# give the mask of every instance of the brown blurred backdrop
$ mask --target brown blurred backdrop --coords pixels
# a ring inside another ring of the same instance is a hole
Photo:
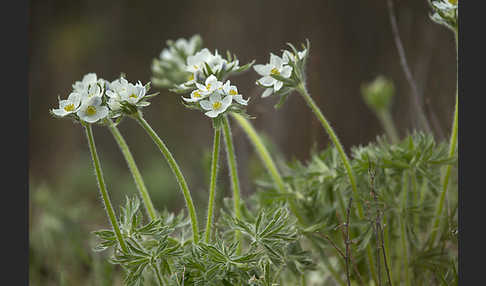
[[[45,211],[42,196],[35,196],[39,186],[47,186],[54,197],[69,194],[60,209],[91,202],[99,211],[97,225],[108,225],[99,201],[86,140],[82,129],[68,120],[56,120],[50,117],[48,110],[57,106],[57,97],[65,98],[69,93],[72,84],[88,72],[96,72],[100,78],[111,80],[124,71],[130,81],[140,80],[144,83],[150,80],[152,59],[159,56],[166,40],[200,34],[206,48],[234,52],[243,64],[255,59],[257,64],[268,62],[269,52],[279,53],[286,43],[301,44],[307,37],[311,43],[311,55],[307,71],[309,91],[335,129],[345,147],[367,143],[383,132],[379,122],[361,99],[360,86],[381,74],[391,78],[395,82],[396,94],[393,106],[393,116],[402,136],[412,129],[415,116],[411,111],[410,89],[400,65],[397,51],[393,39],[385,0],[347,1],[334,0],[306,1],[289,0],[243,1],[129,1],[125,0],[113,1],[87,0],[78,1],[44,0],[30,1],[29,46],[30,156],[31,216],[35,217]],[[394,1],[399,28],[410,67],[426,103],[426,110],[434,112],[444,133],[449,133],[454,101],[456,71],[453,35],[447,29],[432,22],[428,17],[430,10],[426,0]],[[185,109],[180,102],[180,97],[167,91],[153,88],[161,93],[145,111],[146,118],[165,141],[180,165],[193,192],[200,214],[204,215],[208,182],[206,168],[212,141],[212,129],[209,120],[202,113]],[[302,99],[294,93],[281,110],[273,110],[278,98],[261,99],[259,95],[262,91],[253,84],[259,75],[251,71],[230,79],[246,97],[251,97],[248,112],[257,118],[252,122],[258,130],[265,134],[286,159],[307,160],[312,145],[323,148],[329,144],[327,136]],[[134,121],[124,120],[119,127],[129,144],[157,207],[175,210],[183,206],[183,199],[165,161],[151,140]],[[95,137],[108,185],[115,205],[121,203],[125,193],[135,193],[135,187],[122,156],[107,128],[94,127]],[[244,197],[252,192],[250,162],[258,162],[247,139],[237,125],[232,124]],[[222,153],[221,187],[226,189],[225,158]],[[89,232],[97,228],[89,226]]]

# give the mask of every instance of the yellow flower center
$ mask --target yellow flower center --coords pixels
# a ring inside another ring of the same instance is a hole
[[[93,106],[88,106],[86,110],[86,114],[91,116],[92,115],[96,114],[96,108]]]
[[[237,90],[231,89],[229,92],[230,95],[236,95],[239,94],[235,91]]]
[[[189,77],[189,81],[194,80],[194,76],[192,73]]]
[[[132,98],[136,98],[135,99],[137,98],[137,95],[133,93],[128,97]]]
[[[457,5],[458,1],[459,0],[449,0],[449,4],[450,3],[454,5]]]
[[[272,67],[271,74],[275,75],[279,75],[281,73],[277,70],[279,69],[273,68]]]
[[[218,102],[213,103],[213,109],[218,110],[216,109],[220,109],[222,105],[221,102],[217,101]]]
[[[195,93],[194,91],[194,97],[196,98],[200,98],[201,96],[201,94],[200,93],[196,91]]]
[[[64,107],[65,112],[66,111],[69,112],[74,111],[74,104],[70,104]]]
[[[211,83],[207,84],[206,88],[208,89],[206,90],[210,90],[211,84],[209,84]]]

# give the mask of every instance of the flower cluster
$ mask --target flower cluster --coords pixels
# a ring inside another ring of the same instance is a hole
[[[430,0],[430,4],[434,12],[431,16],[431,19],[435,22],[443,25],[457,32],[457,18],[458,0]]]
[[[225,79],[229,76],[245,71],[254,63],[252,62],[241,66],[236,56],[232,55],[228,52],[226,58],[220,55],[217,50],[213,54],[208,48],[203,48],[192,55],[188,55],[179,68],[186,73],[185,81],[176,85],[170,90],[176,93],[188,95],[182,97],[185,106],[189,108],[203,111],[208,117],[215,118],[227,111],[231,111],[240,113],[244,113],[243,107],[247,105],[249,99],[244,99],[235,85],[231,85],[230,81]]]
[[[163,49],[158,59],[154,59],[152,65],[152,73],[153,71],[152,83],[156,86],[163,88],[167,88],[175,86],[187,81],[192,74],[186,70],[186,61],[188,57],[192,56],[202,48],[202,38],[198,35],[193,35],[190,39],[180,38],[174,42],[175,41],[169,40],[167,42],[167,48]]]
[[[122,76],[114,81],[110,82],[98,77],[95,73],[89,73],[83,76],[82,81],[78,81],[73,84],[73,90],[65,100],[59,99],[59,108],[50,110],[54,116],[63,118],[68,117],[82,122],[91,123],[101,122],[106,118],[116,118],[123,114],[132,114],[137,112],[138,108],[151,104],[146,100],[158,94],[157,93],[148,95],[147,93],[150,88],[150,84],[142,85],[140,81],[135,84],[130,83]]]
[[[206,48],[204,48],[193,55],[187,57],[184,69],[189,75],[187,80],[171,89],[171,91],[179,93],[186,93],[196,88],[196,83],[203,83],[212,75],[222,82],[225,79],[230,75],[242,72],[248,69],[254,62],[251,62],[242,66],[239,65],[239,61],[235,55],[231,55],[228,51],[226,59],[220,55],[217,50],[213,53]]]
[[[208,117],[214,118],[228,110],[229,107],[231,111],[241,112],[241,107],[247,105],[248,99],[245,100],[239,92],[236,86],[231,84],[229,80],[224,83],[218,80],[215,75],[211,75],[206,78],[203,85],[195,81],[196,90],[195,88],[190,94],[190,98],[182,97],[185,102],[187,102],[187,106],[191,108],[203,110]],[[237,103],[232,105],[232,104],[233,100]]]
[[[303,49],[304,50],[298,51],[291,43],[287,44],[291,47],[292,51],[284,50],[282,56],[280,57],[270,52],[270,62],[266,64],[258,64],[253,67],[256,72],[262,77],[256,81],[256,84],[266,89],[261,96],[266,97],[274,93],[278,95],[284,95],[290,93],[300,82],[304,82],[304,69],[308,54],[309,48],[309,42],[307,42],[307,46],[302,45]]]

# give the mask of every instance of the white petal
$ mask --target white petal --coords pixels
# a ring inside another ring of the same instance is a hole
[[[283,63],[283,62],[282,58],[281,58],[276,55],[272,53],[270,53],[270,65],[273,67],[281,68],[280,67]]]
[[[67,115],[68,114],[70,114],[63,109],[64,108],[60,108],[58,109],[52,109],[52,113],[53,113],[58,116],[63,117]]]
[[[220,110],[222,110],[221,112],[227,109],[228,106],[231,105],[233,97],[231,96],[226,96],[222,101],[222,106]]]
[[[234,100],[238,103],[243,105],[247,105],[248,101],[249,100],[244,100],[242,96],[243,95],[238,94],[238,95],[233,96]]]
[[[282,77],[286,78],[290,77],[292,71],[292,67],[288,65],[287,65],[283,67],[280,74]]]
[[[212,93],[210,96],[210,102],[213,103],[217,101],[221,101],[221,96],[220,94],[215,92],[216,93]]]
[[[202,100],[199,102],[201,107],[206,110],[212,110],[212,105],[209,100]]]
[[[266,76],[264,77],[259,80],[260,84],[264,85],[265,86],[272,86],[276,81],[277,80],[270,76]]]
[[[273,93],[273,88],[266,88],[261,97],[263,98],[267,97]]]
[[[276,81],[274,85],[275,92],[276,91],[277,91],[281,89],[283,85],[283,82],[279,81]]]
[[[270,74],[272,68],[271,65],[267,64],[266,65],[258,64],[253,66],[254,69],[259,75],[266,76]]]
[[[213,110],[209,111],[204,114],[210,117],[213,118],[218,116],[220,112]]]

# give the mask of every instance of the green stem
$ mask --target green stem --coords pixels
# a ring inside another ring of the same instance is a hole
[[[114,210],[111,203],[109,195],[107,191],[106,186],[104,181],[101,167],[94,140],[91,124],[85,124],[86,134],[89,144],[91,154],[97,178],[98,184],[99,189],[104,203],[106,212],[114,230],[121,248],[124,252],[128,252],[128,249],[123,239]]]
[[[160,286],[164,286],[165,285],[159,272],[156,266],[152,265],[151,264],[152,269],[156,275],[158,283]]]
[[[310,95],[302,82],[300,82],[296,89],[302,96],[308,105],[314,113],[330,137],[331,140],[334,144],[339,154],[345,168],[352,188],[353,194],[356,199],[356,204],[358,211],[359,218],[362,220],[365,219],[363,208],[361,204],[360,199],[357,188],[356,181],[347,156],[345,152],[343,147],[334,131]],[[368,262],[371,274],[375,281],[377,281],[377,277],[374,266],[372,252],[370,244],[368,243],[366,253],[367,251]]]
[[[353,194],[356,198],[356,203],[358,210],[359,218],[364,220],[364,214],[362,206],[360,201],[355,178],[350,165],[349,160],[336,134],[322,113],[319,108],[309,94],[307,90],[304,85],[301,83],[297,86],[297,90],[302,96],[308,105],[314,113],[330,137],[331,140],[334,144],[339,154],[345,168],[352,188]]]
[[[184,177],[177,163],[172,155],[164,143],[157,134],[150,126],[145,120],[140,112],[134,115],[134,117],[141,126],[145,129],[166,159],[171,169],[174,174],[183,193],[188,211],[190,216],[193,234],[193,239],[194,243],[199,243],[199,235],[197,218],[195,209],[190,192]]]
[[[409,268],[408,254],[407,239],[407,235],[405,229],[405,223],[406,209],[408,204],[409,182],[409,177],[407,176],[407,172],[405,172],[403,178],[402,201],[401,212],[401,216],[399,216],[400,230],[400,237],[402,252],[403,263],[402,270],[404,272],[405,278],[404,276],[406,286],[410,286],[410,280],[408,268]]]
[[[432,227],[432,231],[429,242],[430,242],[432,246],[435,242],[443,210],[445,197],[447,192],[448,188],[449,181],[453,165],[447,165],[445,170],[445,174],[443,178],[442,189],[437,205],[436,210],[434,217],[434,222]],[[455,109],[453,119],[452,130],[449,145],[449,157],[453,156],[455,152],[457,144],[458,130],[458,81],[456,84],[456,96]],[[456,63],[458,58],[458,32],[456,29],[455,33],[456,51]],[[457,69],[456,71],[456,78],[457,76]]]
[[[384,128],[386,133],[390,138],[392,143],[395,144],[399,142],[399,136],[396,128],[389,110],[384,110],[378,114],[378,118],[379,118]]]
[[[263,142],[260,137],[251,124],[246,118],[236,113],[231,113],[231,114],[245,132],[253,145],[260,159],[264,166],[276,185],[280,193],[285,194],[289,194],[284,182],[275,164]],[[289,199],[289,206],[291,210],[297,218],[300,223],[304,224],[305,220],[298,211],[294,201]]]
[[[391,255],[392,255],[390,251],[390,240],[389,235],[390,225],[391,224],[387,223],[387,219],[384,214],[383,219],[383,221],[387,224],[383,227],[386,227],[383,232],[384,232],[383,237],[385,247],[385,251],[386,259],[387,261],[391,262]],[[391,266],[390,264],[389,270],[390,278],[393,280],[392,264]]]
[[[212,225],[215,197],[216,182],[218,169],[220,142],[221,128],[214,126],[214,137],[212,158],[211,167],[210,187],[209,194],[208,210],[206,226],[205,235],[205,243],[209,243],[211,236],[211,229]]]
[[[224,115],[223,126],[223,131],[225,140],[227,156],[228,164],[230,170],[230,174],[231,182],[233,193],[233,199],[235,216],[237,219],[241,219],[240,198],[240,187],[238,175],[237,170],[237,162],[236,162],[234,146],[230,127],[228,117]],[[241,235],[240,231],[236,230],[235,233],[235,240],[240,242],[237,249],[238,256],[241,252]]]
[[[145,208],[151,220],[154,220],[156,217],[156,211],[154,207],[147,189],[145,185],[140,172],[138,168],[127,144],[116,125],[108,118],[108,126],[118,145],[128,165],[130,171],[141,196],[143,200]]]

